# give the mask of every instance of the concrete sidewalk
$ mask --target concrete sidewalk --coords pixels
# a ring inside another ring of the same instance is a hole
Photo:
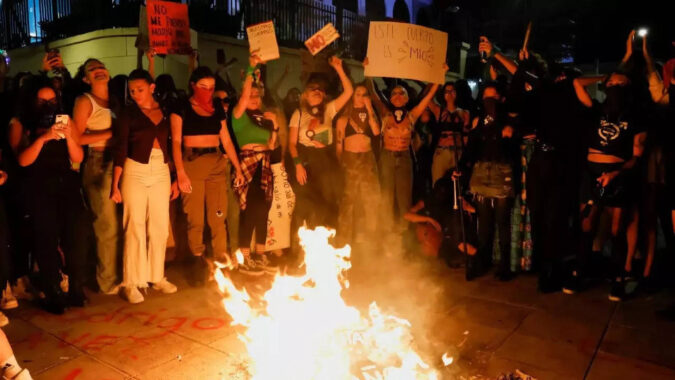
[[[424,278],[397,278],[401,272],[380,268],[377,275],[367,272],[351,274],[351,287],[345,296],[350,303],[362,308],[375,299],[384,310],[393,310],[412,322],[414,332],[424,345],[439,352],[450,351],[456,362],[443,372],[443,378],[495,379],[497,375],[519,369],[539,379],[675,379],[675,324],[659,320],[653,312],[675,300],[672,293],[663,292],[649,297],[643,296],[617,304],[607,301],[608,284],[574,296],[559,294],[541,295],[536,292],[536,277],[524,275],[509,283],[501,283],[488,276],[469,283],[463,280],[463,271],[446,269],[436,261],[416,265],[424,270]],[[191,288],[184,283],[181,266],[168,268],[168,278],[179,286],[179,292],[173,295],[163,295],[150,289],[143,304],[130,305],[119,297],[90,294],[90,306],[83,309],[71,309],[63,316],[51,316],[37,309],[30,302],[22,301],[19,309],[6,312],[12,322],[3,329],[8,336],[21,365],[28,368],[36,379],[98,380],[133,379],[244,379],[245,351],[222,306],[215,284],[202,288]]]

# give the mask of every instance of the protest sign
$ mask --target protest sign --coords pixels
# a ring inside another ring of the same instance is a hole
[[[340,37],[339,33],[335,28],[332,23],[328,23],[320,30],[307,40],[305,43],[306,46],[312,55],[315,55],[338,38]]]
[[[280,56],[274,26],[272,21],[265,22],[249,26],[246,29],[248,39],[250,48],[250,51],[258,50],[258,55],[262,61],[266,62],[271,60],[278,59]]]
[[[190,30],[187,4],[183,4],[165,1],[147,0],[147,15],[150,45],[158,54],[188,54],[192,51],[190,39]]]
[[[265,251],[269,251],[282,249],[290,247],[291,241],[291,221],[296,198],[288,179],[288,175],[282,163],[271,164],[273,175],[273,199],[271,207],[268,214],[267,233],[265,247]]]
[[[446,58],[447,42],[448,37],[446,33],[429,28],[406,23],[394,22],[370,22],[368,48],[367,52],[368,64],[365,69],[365,76],[374,76],[411,79],[441,84],[445,81],[443,67]]]

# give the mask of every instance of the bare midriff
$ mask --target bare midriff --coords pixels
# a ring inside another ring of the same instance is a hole
[[[399,152],[402,151],[407,151],[409,146],[410,146],[412,133],[411,122],[408,118],[404,119],[400,124],[395,122],[391,116],[390,116],[385,119],[385,124],[383,132],[383,137],[384,147],[386,150]]]
[[[442,131],[438,143],[439,148],[440,147],[448,147],[457,145],[455,139],[461,138],[457,132],[446,131]]]
[[[219,135],[196,135],[192,136],[182,136],[183,146],[191,148],[203,148],[218,147],[220,143],[219,139]]]
[[[371,151],[371,139],[367,136],[363,134],[354,134],[344,139],[344,150],[348,152],[359,153]]]
[[[241,150],[248,150],[256,152],[261,152],[265,151],[270,150],[269,146],[261,144],[247,144],[242,147],[241,146]]]
[[[606,154],[598,150],[589,147],[587,157],[587,161],[591,162],[600,163],[619,163],[626,161],[622,158],[617,156]]]

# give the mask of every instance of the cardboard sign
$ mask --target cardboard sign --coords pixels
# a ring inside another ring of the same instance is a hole
[[[367,56],[369,61],[364,72],[366,76],[376,76],[419,80],[427,82],[442,84],[445,80],[443,69],[446,57],[447,43],[448,38],[447,33],[438,31],[434,29],[406,23],[394,22],[370,22]]]
[[[339,33],[334,27],[332,23],[328,23],[320,30],[306,41],[305,40],[305,44],[308,49],[312,55],[315,55],[338,38],[340,37]]]
[[[250,51],[258,50],[258,56],[265,62],[276,59],[280,57],[273,21],[269,21],[267,22],[261,23],[249,26],[246,28],[250,49]]]
[[[147,0],[147,20],[149,32],[150,47],[154,49],[158,54],[188,54],[192,51],[190,39],[190,30],[187,4],[183,4],[165,1]]]
[[[271,164],[273,175],[273,201],[268,215],[265,251],[271,251],[290,247],[291,241],[291,223],[293,212],[295,205],[295,195],[288,180],[288,175],[284,168],[282,163]]]

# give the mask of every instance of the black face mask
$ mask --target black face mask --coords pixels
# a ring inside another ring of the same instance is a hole
[[[392,110],[392,114],[394,118],[397,123],[401,123],[406,117],[408,113],[408,110],[404,107],[394,107]]]
[[[621,86],[615,85],[605,89],[606,97],[604,104],[604,109],[608,116],[612,117],[617,117],[623,112],[624,112],[629,105],[630,101],[630,96],[629,89],[625,86]]]
[[[54,124],[55,116],[58,111],[58,105],[53,103],[45,103],[37,106],[36,115],[37,124],[36,125],[37,128],[50,128]]]
[[[487,99],[483,99],[483,106],[485,114],[490,116],[495,117],[497,113],[498,104],[499,104],[498,100],[493,98],[485,98]]]

